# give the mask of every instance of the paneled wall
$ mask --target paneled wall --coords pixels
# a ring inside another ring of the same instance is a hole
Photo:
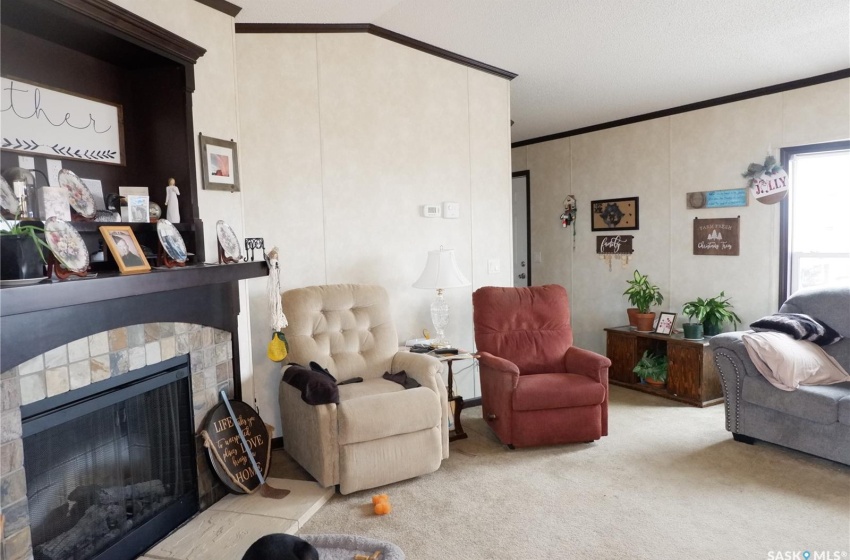
[[[508,81],[366,34],[240,34],[235,35],[242,173],[246,230],[280,247],[283,289],[326,283],[375,283],[387,287],[400,340],[421,336],[422,328],[431,328],[429,306],[435,294],[411,287],[425,264],[428,249],[455,248],[460,267],[473,286],[446,291],[453,315],[447,334],[453,343],[470,349],[472,344],[471,291],[482,285],[508,285],[511,280],[511,215]],[[262,416],[279,423],[277,397],[281,367],[265,358],[265,348],[271,334],[265,280],[249,280],[255,391]],[[462,209],[458,219],[422,218],[421,205],[457,201]],[[472,367],[458,376],[461,393],[468,398],[479,394]],[[488,275],[487,262],[497,258],[501,264],[500,274]]]
[[[622,294],[635,267],[660,286],[666,301],[660,309],[680,313],[683,303],[698,297],[711,297],[725,290],[745,324],[776,311],[778,296],[779,206],[761,204],[751,198],[748,207],[699,210],[686,210],[686,192],[744,188],[747,181],[740,176],[751,162],[762,162],[768,153],[778,156],[780,147],[833,141],[850,138],[850,80],[843,80],[514,149],[512,153],[513,171],[529,170],[531,183],[533,276],[535,284],[560,283],[570,292],[576,343],[599,352],[605,351],[604,327],[625,324],[627,302]],[[603,233],[590,231],[590,200],[639,196],[640,200],[640,230],[621,232],[634,236],[634,255],[625,269],[615,260],[612,271],[595,253],[595,237]],[[692,254],[692,219],[741,216],[741,256],[696,256]],[[576,249],[572,250],[572,228],[563,229],[558,218],[566,194],[577,196]]]

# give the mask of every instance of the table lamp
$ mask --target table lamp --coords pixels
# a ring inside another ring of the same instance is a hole
[[[418,280],[412,286],[423,289],[436,289],[436,298],[430,307],[432,320],[436,333],[436,342],[431,346],[440,347],[450,346],[445,338],[444,332],[449,320],[449,306],[443,297],[443,289],[467,286],[471,284],[458,268],[455,257],[454,249],[441,249],[429,251],[425,267]]]

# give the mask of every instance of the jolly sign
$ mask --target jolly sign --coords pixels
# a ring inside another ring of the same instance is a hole
[[[766,173],[754,178],[752,182],[753,196],[760,202],[766,204],[774,204],[786,197],[788,190],[788,178],[787,174],[784,170],[780,169],[772,174]]]

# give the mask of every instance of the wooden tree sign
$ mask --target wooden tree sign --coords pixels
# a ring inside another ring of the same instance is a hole
[[[739,239],[740,235],[739,231],[740,217],[734,218],[702,219],[695,218],[693,229],[693,255],[725,255],[738,256],[740,251]]]
[[[252,465],[246,450],[242,444],[234,423],[225,405],[222,401],[208,416],[202,433],[214,470],[224,484],[233,491],[239,493],[251,493],[262,484]],[[256,411],[242,401],[231,400],[230,402],[246,440],[263,477],[267,476],[271,454],[271,442],[268,429]]]

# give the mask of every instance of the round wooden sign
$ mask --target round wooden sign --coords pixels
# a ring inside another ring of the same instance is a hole
[[[241,441],[234,422],[229,413],[225,403],[221,402],[209,414],[202,433],[215,472],[229,489],[238,493],[251,493],[262,484]],[[271,453],[271,441],[267,427],[255,410],[242,401],[230,400],[230,404],[263,477],[267,476]]]

